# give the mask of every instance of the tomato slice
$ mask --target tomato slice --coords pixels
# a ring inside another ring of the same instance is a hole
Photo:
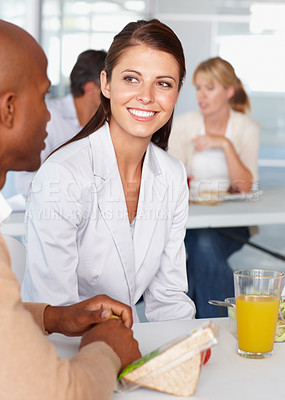
[[[210,348],[202,352],[201,353],[201,359],[202,365],[205,365],[208,361],[210,358],[211,354],[211,350]]]

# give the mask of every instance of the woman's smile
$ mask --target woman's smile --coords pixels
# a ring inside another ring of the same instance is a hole
[[[154,111],[150,111],[136,108],[128,108],[128,110],[130,113],[134,118],[135,119],[141,121],[145,121],[147,122],[153,120],[158,113],[159,112]]]

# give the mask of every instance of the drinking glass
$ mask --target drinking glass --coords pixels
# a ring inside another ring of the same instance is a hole
[[[272,356],[281,293],[284,279],[284,273],[270,270],[256,269],[248,269],[246,270],[236,270],[234,273],[234,283],[235,289],[236,307],[238,346],[238,354],[246,358],[267,358]]]

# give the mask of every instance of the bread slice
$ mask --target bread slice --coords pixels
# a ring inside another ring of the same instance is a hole
[[[216,205],[222,203],[222,198],[228,193],[224,191],[214,191],[206,190],[198,193],[194,193],[190,191],[190,203],[204,205]]]
[[[123,371],[119,378],[121,378],[121,384],[133,384],[133,386],[141,386],[178,396],[189,397],[194,393],[198,382],[201,366],[201,352],[215,344],[217,328],[215,324],[211,323],[205,327],[200,328],[192,333],[166,345],[143,357],[126,369],[128,372]],[[125,385],[130,390],[131,386]]]

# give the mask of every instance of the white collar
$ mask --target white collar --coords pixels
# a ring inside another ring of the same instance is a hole
[[[1,193],[0,194],[0,225],[8,218],[12,211],[11,207],[9,205]]]
[[[108,121],[103,126],[88,136],[93,155],[95,155],[92,162],[94,175],[99,176],[104,179],[109,178],[115,168],[117,168],[117,161],[112,141]],[[145,157],[143,165],[148,167],[152,173],[156,176],[161,174],[161,169],[159,163],[156,158],[154,149],[157,147],[154,143],[150,142],[146,151]],[[100,148],[100,152],[96,150]]]

